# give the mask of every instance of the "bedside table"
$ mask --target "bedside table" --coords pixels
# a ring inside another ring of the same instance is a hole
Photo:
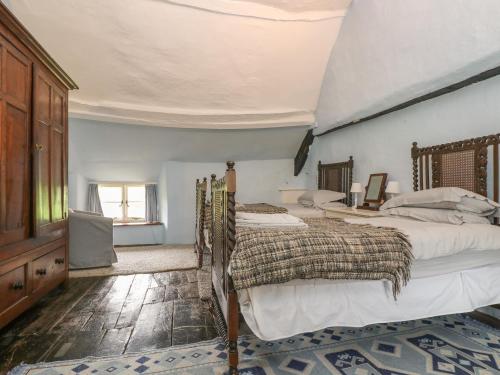
[[[335,218],[339,219],[350,218],[357,218],[361,217],[366,218],[380,217],[385,216],[379,211],[375,211],[360,209],[354,209],[350,207],[345,208],[333,208],[325,209],[325,213],[327,218]]]

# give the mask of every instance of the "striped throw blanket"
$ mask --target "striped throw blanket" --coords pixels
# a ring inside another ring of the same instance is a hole
[[[349,224],[339,220],[324,218],[303,220],[310,226],[306,229],[237,228],[235,249],[230,260],[232,278],[236,290],[263,285],[284,283],[296,279],[367,280],[389,280],[392,284],[394,299],[409,279],[412,260],[411,245],[405,235],[395,229],[387,228],[379,228],[368,225]]]
[[[239,212],[269,214],[287,213],[289,211],[285,208],[276,206],[266,203],[247,203],[237,205],[236,210]],[[208,201],[205,206],[205,214],[204,229],[211,230],[211,207]]]

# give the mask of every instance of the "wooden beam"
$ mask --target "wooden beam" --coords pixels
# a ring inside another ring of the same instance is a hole
[[[308,156],[310,146],[313,142],[314,138],[313,131],[311,128],[306,134],[296,155],[294,161],[294,176],[298,176],[298,175],[304,166]]]
[[[340,125],[316,135],[317,136],[322,136],[364,122],[374,119],[399,110],[404,109],[413,105],[438,97],[458,90],[468,86],[494,77],[500,74],[500,66],[487,70],[463,80],[445,87],[417,97],[387,109],[354,121]]]

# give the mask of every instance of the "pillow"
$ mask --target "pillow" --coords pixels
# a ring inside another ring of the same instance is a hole
[[[466,223],[471,224],[491,224],[491,222],[486,218],[473,213],[456,210],[446,209],[438,209],[414,207],[398,207],[384,210],[384,215],[405,217],[427,222],[444,223],[459,225]]]
[[[318,206],[318,208],[322,209],[335,208],[347,208],[347,205],[341,202],[327,202]]]
[[[310,190],[307,191],[299,196],[298,199],[298,203],[306,207],[312,207],[314,204],[314,191]]]
[[[385,210],[398,207],[410,207],[431,208],[456,210],[475,213],[484,216],[488,216],[494,214],[500,206],[499,204],[480,195],[457,187],[444,187],[442,188],[436,188],[401,194],[385,202],[380,208],[380,210]]]
[[[344,199],[347,195],[344,193],[327,190],[311,190],[304,193],[298,198],[298,202],[304,206],[309,207],[319,207],[325,203],[332,202]]]

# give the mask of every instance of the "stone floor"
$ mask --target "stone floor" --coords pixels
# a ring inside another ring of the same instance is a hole
[[[0,331],[0,375],[21,362],[30,363],[55,361],[93,356],[115,355],[195,342],[213,338],[217,335],[207,305],[198,299],[198,287],[196,277],[196,270],[93,278],[71,279],[67,288],[60,288],[52,292],[31,309]]]

